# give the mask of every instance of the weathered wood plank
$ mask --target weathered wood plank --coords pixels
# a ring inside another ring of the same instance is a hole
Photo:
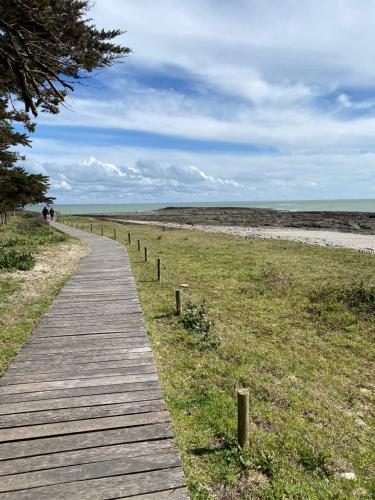
[[[188,490],[183,487],[181,488],[176,488],[168,490],[160,491],[152,493],[148,493],[140,495],[131,496],[131,500],[189,500]],[[128,498],[130,497],[124,497],[122,496],[118,499]]]
[[[101,418],[112,416],[119,416],[138,413],[165,410],[164,400],[160,399],[112,404],[77,408],[57,409],[42,411],[37,411],[20,413],[13,415],[4,415],[0,416],[0,428],[19,427],[31,425],[36,425],[49,423],[73,421],[74,420]]]
[[[0,386],[0,394],[4,395],[21,393],[47,391],[59,389],[68,389],[86,387],[97,387],[101,385],[110,385],[123,383],[125,381],[124,377],[109,376],[107,377],[97,377],[93,379],[87,379],[63,380],[50,382],[28,383],[10,385]],[[155,373],[142,373],[140,374],[126,376],[126,383],[146,381],[154,381],[159,379]]]
[[[92,448],[118,444],[129,443],[144,441],[151,441],[155,439],[171,438],[172,434],[168,420],[168,416],[165,411],[164,414],[156,413],[143,414],[139,415],[138,425],[129,427],[91,432],[78,433],[73,435],[65,435],[6,443],[0,444],[1,456],[3,460],[22,458],[38,457],[49,453],[53,453]]]
[[[61,389],[45,391],[40,391],[25,393],[9,394],[1,396],[2,404],[14,402],[28,401],[32,401],[61,398],[65,397],[68,398],[78,396],[117,393],[123,391],[128,392],[134,390],[141,390],[153,388],[159,388],[159,383],[157,379],[153,380],[147,380],[135,383],[133,382],[97,386],[87,387],[81,387],[73,389]]]
[[[165,439],[157,439],[150,441],[144,441],[91,448],[82,449],[64,452],[40,455],[31,457],[0,461],[0,476],[22,473],[46,469],[56,468],[102,461],[133,457],[151,454],[170,452],[175,450],[175,444],[173,440],[169,438]]]
[[[97,479],[86,480],[29,489],[26,489],[0,494],[0,497],[9,500],[27,500],[31,499],[48,500],[64,500],[68,499],[73,500],[101,500],[105,499],[118,498],[125,495],[129,497],[139,494],[163,491],[184,486],[184,475],[181,467],[177,467],[159,470],[134,474],[129,474]]]
[[[142,472],[176,467],[181,465],[180,461],[175,453],[160,453],[156,455],[151,454],[149,455],[133,456],[129,458],[120,458],[112,460],[101,461],[75,466],[66,466],[64,467],[2,476],[0,483],[0,492],[5,492],[19,490],[20,486],[24,489],[59,484],[70,483],[74,481],[80,481]]]
[[[118,361],[86,362],[86,363],[78,361],[72,362],[69,363],[72,371],[78,370],[84,374],[84,372],[94,370],[101,370],[121,368],[152,364],[153,360],[151,353],[142,353],[144,356]],[[49,374],[61,372],[66,374],[66,362],[44,363],[40,361],[38,362],[34,362],[14,363],[8,370],[7,374],[3,378],[11,377],[15,374],[18,376],[22,376],[32,374]],[[12,378],[13,383],[16,378]],[[29,378],[28,381],[32,381]]]
[[[71,434],[105,429],[110,429],[138,425],[139,423],[140,415],[144,415],[141,413],[127,415],[94,419],[88,419],[76,421],[70,421],[66,422],[26,426],[27,427],[8,428],[0,430],[0,442],[6,442],[37,438],[41,437]],[[156,411],[151,413],[160,414],[165,420],[166,416],[164,411]]]
[[[3,404],[0,408],[0,415],[5,415],[29,412],[35,412],[45,410],[50,410],[68,408],[83,407],[139,401],[146,401],[163,398],[159,389],[152,389],[150,390],[141,390],[129,392],[124,392],[84,396],[70,397],[32,401],[24,401],[17,403],[13,403]]]
[[[8,385],[6,386],[35,382],[41,382],[64,381],[72,379],[72,380],[85,378],[93,378],[111,376],[124,376],[133,374],[148,373],[155,373],[156,371],[154,364],[150,362],[148,363],[141,363],[133,366],[121,368],[112,368],[88,370],[86,371],[76,370],[53,373],[44,373],[36,372],[38,373],[21,374],[17,376],[9,375],[0,380],[0,385]]]

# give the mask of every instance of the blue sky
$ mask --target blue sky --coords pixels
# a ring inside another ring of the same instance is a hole
[[[43,172],[51,177],[51,194],[57,197],[57,203],[113,203],[268,200],[344,198],[375,198],[375,2],[371,0],[296,1],[292,0],[190,0],[184,3],[173,0],[97,0],[91,14],[98,27],[122,29],[128,31],[119,40],[135,51],[122,63],[95,74],[76,89],[67,102],[69,107],[56,116],[41,115],[31,150],[27,150],[26,166],[30,171]]]

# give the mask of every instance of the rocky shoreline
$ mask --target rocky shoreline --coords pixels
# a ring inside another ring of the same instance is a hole
[[[294,212],[255,208],[199,207],[169,207],[149,213],[132,213],[117,215],[99,215],[100,219],[116,219],[140,221],[147,221],[161,223],[169,223],[194,226],[198,225],[213,226],[232,226],[264,228],[295,228],[309,230],[320,230],[371,235],[375,235],[375,213],[365,212],[333,212],[329,211],[303,212]]]

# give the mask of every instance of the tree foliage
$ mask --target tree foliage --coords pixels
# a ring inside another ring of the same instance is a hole
[[[26,204],[47,201],[48,178],[42,175],[28,174],[23,168],[16,166],[18,160],[23,159],[13,148],[17,146],[29,146],[30,142],[27,134],[19,131],[19,127],[15,127],[16,122],[21,123],[28,132],[33,132],[35,127],[32,118],[37,116],[40,110],[56,114],[69,92],[74,90],[75,86],[93,70],[110,66],[130,52],[129,48],[115,44],[111,41],[123,32],[119,30],[98,30],[87,16],[90,5],[88,0],[0,0],[0,211],[11,210]]]
[[[0,166],[0,212],[5,212],[17,209],[23,207],[27,204],[41,203],[54,200],[46,195],[49,187],[48,177],[41,174],[29,174],[21,167],[16,166],[12,168],[8,168]]]
[[[122,33],[118,30],[98,30],[87,16],[87,12],[90,6],[88,0],[1,0],[0,7],[0,93],[21,100],[25,106],[25,111],[37,116],[39,108],[52,113],[57,113],[68,92],[74,90],[74,84],[82,78],[85,72],[91,72],[95,69],[110,66],[116,61],[130,52],[129,48],[114,44],[110,41]]]

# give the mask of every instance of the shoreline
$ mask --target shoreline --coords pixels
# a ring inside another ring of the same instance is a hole
[[[90,215],[94,218],[122,223],[147,224],[176,229],[194,229],[212,232],[230,234],[250,239],[286,240],[332,248],[343,248],[362,252],[375,253],[375,214],[364,212],[290,212],[268,209],[212,207],[208,208],[186,207],[171,207],[148,213],[130,213],[118,215]]]
[[[213,207],[208,208],[194,207],[169,207],[149,213],[135,213],[90,215],[94,217],[117,219],[127,219],[143,221],[153,221],[161,223],[173,223],[194,226],[198,225],[211,226],[233,226],[257,228],[281,228],[315,230],[324,230],[358,234],[375,235],[375,213],[367,212],[329,212],[325,211],[303,212],[291,212],[269,209]]]
[[[353,233],[346,233],[335,231],[309,230],[305,229],[285,228],[246,227],[236,226],[195,225],[171,223],[165,223],[154,221],[145,221],[128,219],[110,218],[106,218],[106,220],[119,223],[127,223],[143,225],[150,225],[175,229],[199,230],[209,232],[229,234],[249,239],[291,241],[331,248],[343,249],[366,253],[375,253],[375,235],[365,235]]]

